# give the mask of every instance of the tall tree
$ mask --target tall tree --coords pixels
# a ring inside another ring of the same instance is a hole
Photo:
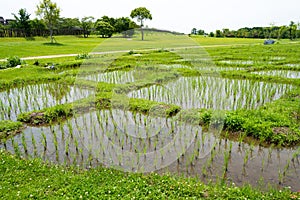
[[[60,15],[60,8],[58,8],[56,3],[51,2],[51,0],[43,0],[38,6],[37,4],[37,9],[36,14],[43,18],[50,32],[51,43],[53,43],[53,30],[55,26],[56,25]]]
[[[91,28],[92,28],[93,24],[94,17],[90,16],[88,17],[83,17],[81,20],[81,27],[83,30],[84,38],[87,38],[89,36]]]
[[[25,32],[25,36],[27,37],[30,36],[31,25],[30,22],[30,14],[27,13],[26,9],[23,9],[23,8],[19,10],[18,15],[20,16],[18,16],[15,14],[13,14],[14,17],[16,21],[15,20],[16,26],[16,28],[23,30]]]
[[[133,19],[136,18],[139,23],[140,21],[140,25],[142,34],[142,40],[144,40],[144,31],[143,33],[144,20],[148,19],[152,20],[152,16],[150,12],[147,8],[143,7],[138,7],[140,8],[135,8],[135,9],[131,11],[130,17]]]

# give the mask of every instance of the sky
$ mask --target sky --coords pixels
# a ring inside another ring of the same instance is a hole
[[[218,29],[228,28],[234,30],[245,27],[268,26],[272,23],[276,25],[288,25],[291,21],[300,22],[300,0],[225,0],[158,0],[70,0],[51,0],[56,3],[61,10],[61,17],[80,18],[87,16],[93,16],[97,19],[105,15],[116,18],[129,16],[132,9],[139,7],[146,7],[151,13],[153,18],[152,21],[148,20],[144,23],[149,27],[181,32],[186,33],[190,33],[192,28],[202,29],[207,32],[214,31]],[[20,8],[26,8],[27,12],[31,14],[31,19],[35,18],[36,7],[40,0],[0,0],[0,15],[6,19],[13,18],[12,13],[17,14]]]

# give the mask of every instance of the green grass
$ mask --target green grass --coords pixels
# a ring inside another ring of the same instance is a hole
[[[299,193],[293,193],[286,189],[281,190],[271,189],[265,192],[248,186],[238,187],[231,185],[227,186],[222,184],[210,184],[206,185],[194,178],[175,177],[177,176],[152,174],[146,175],[131,173],[126,173],[111,169],[99,167],[95,169],[85,170],[74,167],[67,168],[62,166],[45,164],[40,160],[23,160],[0,150],[0,198],[3,199],[96,199],[295,199],[300,198]]]
[[[61,54],[79,54],[85,52],[90,52],[96,47],[102,43],[103,39],[98,37],[94,36],[88,38],[84,38],[72,36],[55,36],[56,41],[61,45],[50,45],[48,44],[50,40],[49,38],[40,37],[36,37],[32,40],[27,40],[24,38],[0,38],[0,59],[4,59],[11,56],[27,57],[32,56],[54,55]]]
[[[214,45],[231,45],[248,44],[263,44],[263,41],[265,40],[259,39],[254,39],[236,38],[218,38],[210,37],[196,36],[192,35],[191,38],[195,41],[201,45],[205,46]]]

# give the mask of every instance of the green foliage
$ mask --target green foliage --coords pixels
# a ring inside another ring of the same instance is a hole
[[[135,9],[131,11],[130,17],[132,18],[136,18],[138,22],[142,23],[141,24],[141,27],[143,27],[143,22],[145,19],[149,19],[152,20],[152,16],[150,12],[147,8],[143,7],[138,7],[140,8],[135,8]]]
[[[114,27],[110,24],[107,22],[103,21],[99,21],[95,26],[96,30],[97,30],[99,35],[101,35],[102,38],[109,37],[111,37],[114,32]]]
[[[3,120],[5,121],[0,121],[0,142],[2,139],[6,139],[8,137],[12,136],[17,133],[22,126],[22,123],[20,122],[15,122],[7,120]]]
[[[17,56],[13,56],[8,58],[7,59],[6,67],[9,68],[16,67],[17,65],[21,65],[21,59]]]

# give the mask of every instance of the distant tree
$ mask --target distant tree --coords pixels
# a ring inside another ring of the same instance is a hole
[[[152,16],[150,12],[147,8],[143,7],[138,7],[140,8],[135,8],[135,9],[131,11],[130,17],[133,19],[136,18],[139,23],[140,21],[140,25],[142,34],[142,40],[144,40],[144,31],[143,33],[144,20],[148,19],[152,20]]]
[[[297,29],[297,24],[296,26],[295,22],[291,21],[289,27],[290,40],[293,40],[295,36],[295,33]]]
[[[24,31],[26,37],[30,36],[31,27],[30,20],[30,14],[27,13],[26,9],[23,9],[23,8],[19,10],[18,15],[20,16],[18,16],[15,14],[13,14],[14,17],[16,21],[15,20],[15,25],[17,29],[20,29]]]
[[[40,20],[36,18],[32,20],[31,19],[30,24],[32,29],[31,31],[33,35],[38,36],[42,36],[47,29],[47,27],[43,20]]]
[[[192,28],[191,33],[191,34],[196,35],[197,35],[197,29],[196,28]]]
[[[210,32],[209,35],[209,37],[214,37],[214,33],[212,32]]]
[[[216,37],[223,37],[223,35],[221,31],[220,30],[216,30]]]
[[[127,35],[127,31],[134,28],[135,27],[131,27],[132,25],[132,21],[127,17],[120,17],[122,18],[117,18],[115,21],[115,26],[114,24],[115,32],[118,33],[122,33],[125,38]]]
[[[93,26],[93,23],[94,17],[90,16],[88,17],[83,17],[81,20],[81,27],[83,30],[84,38],[88,38],[88,37]]]
[[[200,29],[198,30],[197,31],[197,35],[205,35],[206,34],[204,30]]]
[[[58,21],[60,14],[60,8],[58,8],[56,3],[51,2],[51,0],[42,0],[38,6],[37,4],[37,9],[36,14],[42,18],[46,24],[50,32],[51,43],[53,43],[53,30]]]
[[[59,18],[58,20],[57,27],[58,29],[71,31],[73,29],[77,27],[78,29],[80,25],[80,22],[78,18]]]
[[[114,32],[114,27],[107,22],[102,21],[98,21],[96,24],[96,27],[95,27],[98,32],[103,38],[106,37],[111,37]]]

